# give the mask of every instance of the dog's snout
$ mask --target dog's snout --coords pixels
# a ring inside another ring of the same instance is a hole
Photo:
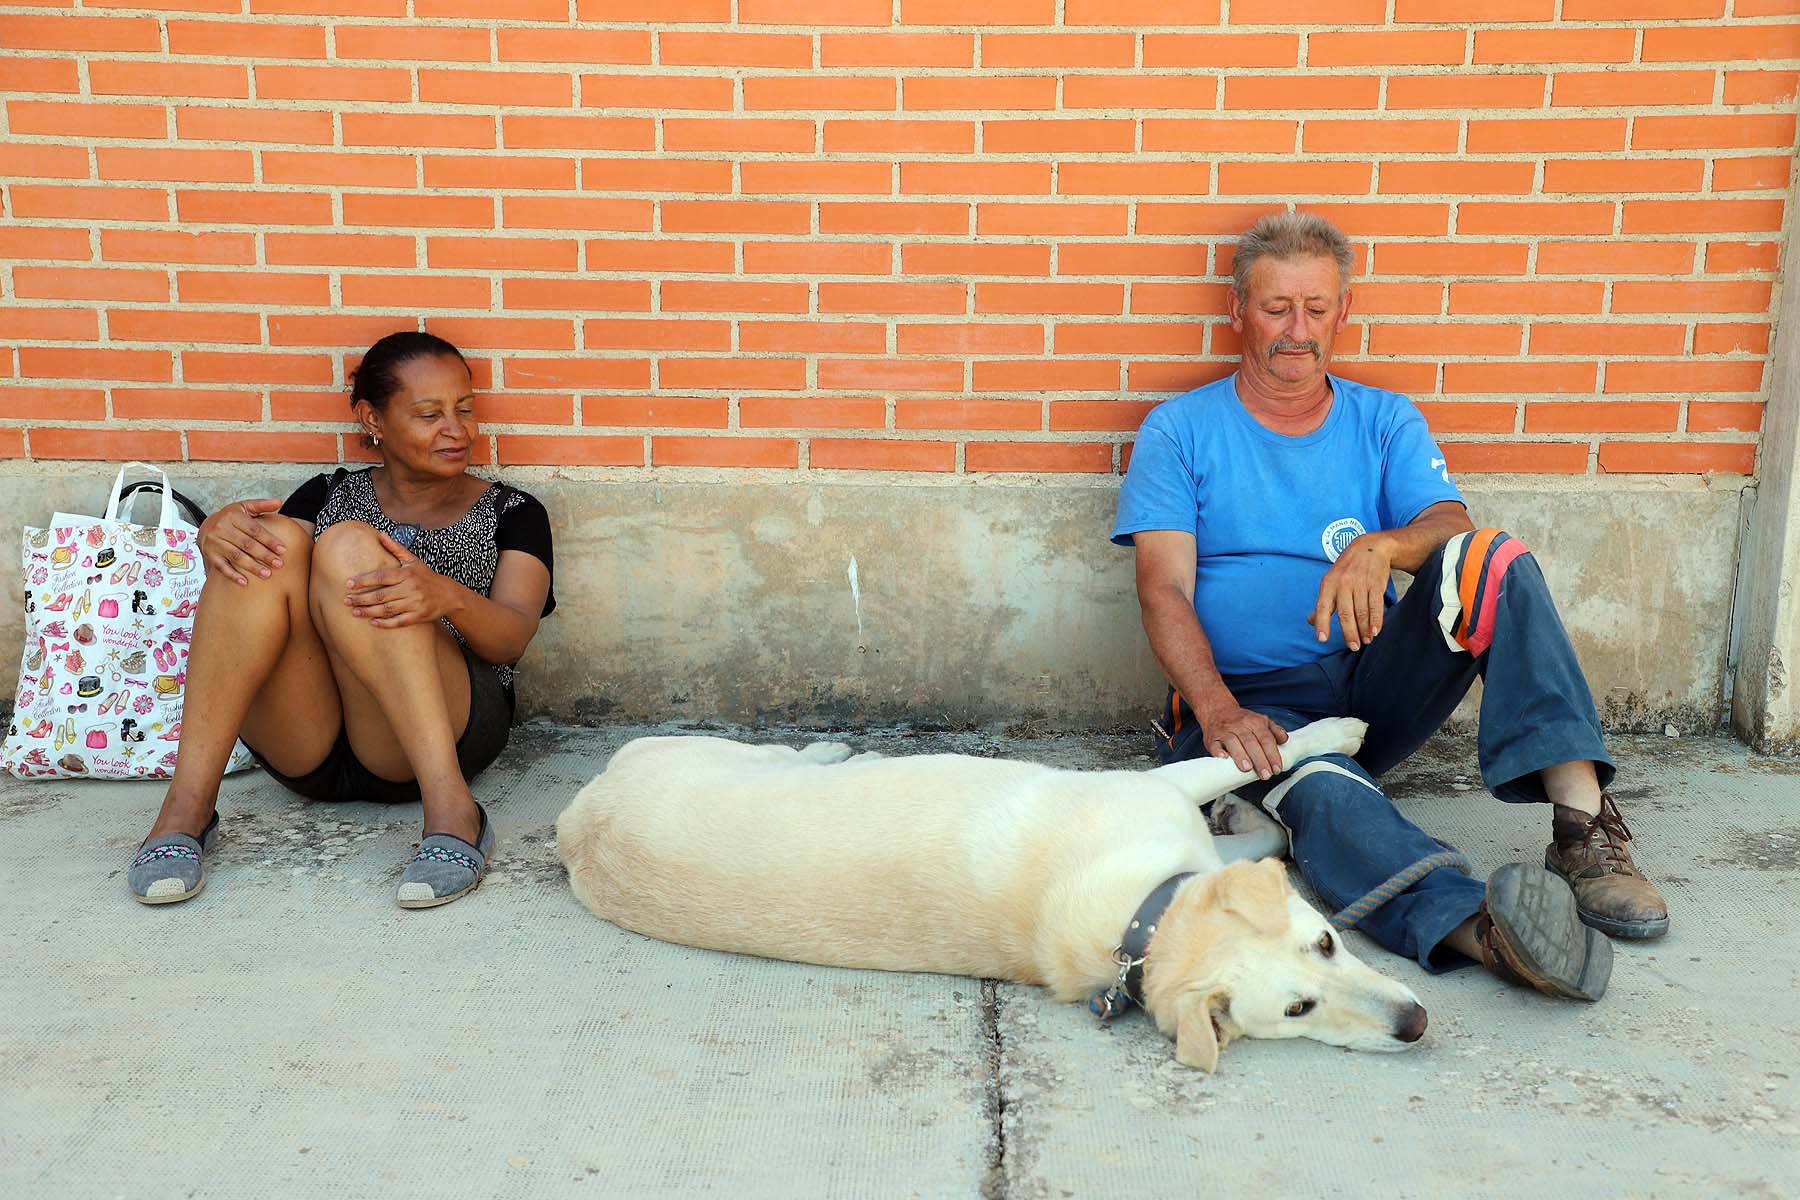
[[[1393,1036],[1400,1041],[1407,1043],[1417,1042],[1424,1034],[1428,1021],[1427,1009],[1415,1002],[1398,1014]]]

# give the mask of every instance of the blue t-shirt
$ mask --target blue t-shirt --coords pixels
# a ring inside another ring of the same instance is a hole
[[[1146,530],[1191,530],[1198,541],[1194,607],[1222,674],[1237,675],[1302,665],[1345,648],[1342,632],[1334,618],[1329,642],[1319,643],[1309,622],[1324,574],[1351,539],[1363,532],[1403,527],[1433,503],[1463,500],[1417,406],[1401,395],[1330,376],[1334,399],[1321,427],[1299,438],[1279,434],[1258,423],[1237,398],[1234,375],[1162,403],[1147,416],[1139,432],[1119,500],[1112,541],[1131,546],[1134,533]]]

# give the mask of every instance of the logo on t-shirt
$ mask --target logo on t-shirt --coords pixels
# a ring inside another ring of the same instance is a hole
[[[1329,561],[1335,562],[1352,541],[1366,532],[1361,522],[1351,516],[1335,520],[1324,529],[1322,536],[1323,549]]]
[[[1446,484],[1452,483],[1447,469],[1447,459],[1433,456],[1430,461],[1431,463],[1431,469],[1439,471],[1442,479]]]

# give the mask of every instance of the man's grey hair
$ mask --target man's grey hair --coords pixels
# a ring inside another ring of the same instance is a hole
[[[1346,236],[1328,220],[1318,215],[1295,212],[1272,214],[1260,218],[1238,241],[1233,262],[1233,287],[1240,298],[1247,298],[1248,279],[1256,262],[1265,257],[1283,259],[1321,257],[1334,259],[1338,268],[1341,290],[1348,287],[1353,263],[1352,249]]]

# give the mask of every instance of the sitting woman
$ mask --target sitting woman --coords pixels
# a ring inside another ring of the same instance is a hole
[[[514,710],[513,668],[553,605],[550,527],[543,505],[523,491],[466,473],[476,434],[470,370],[456,347],[428,333],[404,332],[385,336],[369,350],[353,377],[352,412],[383,462],[374,468],[315,476],[286,500],[249,499],[231,503],[201,524],[198,541],[208,572],[194,625],[177,767],[160,812],[127,875],[133,896],[150,905],[186,900],[206,882],[205,857],[218,833],[217,794],[234,739],[241,737],[274,778],[309,800],[422,801],[424,837],[402,876],[397,902],[408,909],[449,903],[477,885],[493,847],[492,828],[467,783],[501,754]]]

